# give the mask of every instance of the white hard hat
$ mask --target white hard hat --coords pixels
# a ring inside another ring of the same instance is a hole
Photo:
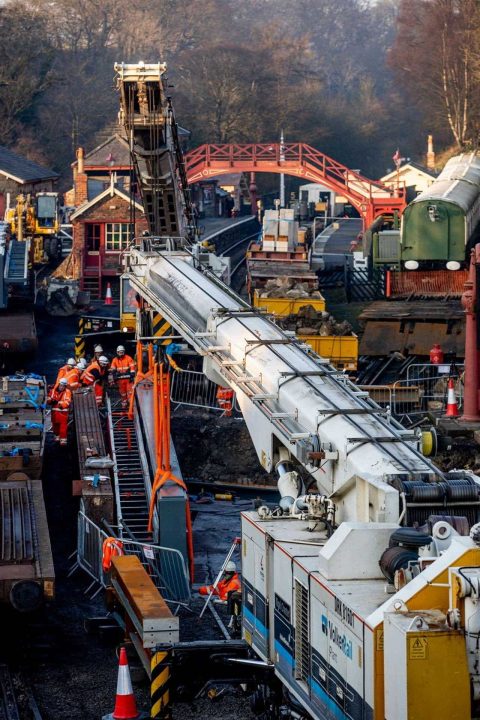
[[[76,368],[80,370],[84,370],[85,369],[85,365],[80,361],[79,361],[76,366]]]
[[[61,378],[59,381],[59,385],[65,386],[68,385],[68,382],[66,378]]]
[[[230,560],[227,564],[225,568],[225,572],[236,572],[236,564],[235,562]]]
[[[125,347],[123,345],[119,345],[116,350],[118,354],[119,353],[125,353]]]
[[[100,345],[96,345],[94,349],[95,354],[96,353],[103,352],[103,347]]]
[[[79,368],[84,369],[87,367],[87,363],[85,358],[80,358],[79,363],[78,361],[77,367],[81,367]]]
[[[67,365],[72,366],[70,367],[75,367],[76,363],[75,359],[73,358],[69,358],[67,361]]]
[[[107,357],[105,356],[100,356],[99,359],[99,363],[102,365],[108,365],[109,363],[109,361]]]

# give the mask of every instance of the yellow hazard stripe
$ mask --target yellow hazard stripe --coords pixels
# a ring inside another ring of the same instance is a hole
[[[152,655],[151,662],[151,671],[153,676],[161,672],[161,668],[157,669],[159,665],[165,666],[164,665],[165,662],[169,662],[168,661],[169,652],[157,652]]]
[[[160,323],[153,323],[153,335],[159,337],[163,336],[167,334],[171,331],[172,327],[170,323],[162,318]]]
[[[166,709],[169,705],[169,691],[167,690],[163,696],[156,702],[151,706],[151,717],[155,718],[159,717],[163,710],[163,715],[165,716]]]
[[[151,696],[169,680],[169,668],[165,667],[158,677],[151,681],[151,687]]]
[[[169,691],[170,673],[170,652],[156,652],[151,659],[151,710],[150,712],[151,718],[170,718],[170,695]]]

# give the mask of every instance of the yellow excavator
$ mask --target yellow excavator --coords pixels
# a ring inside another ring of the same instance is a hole
[[[30,260],[33,265],[43,264],[58,254],[58,235],[60,228],[59,195],[55,192],[41,192],[33,196],[29,194],[25,195],[21,194],[16,197],[16,205],[6,210],[5,219],[10,225],[12,234],[17,241],[31,240]]]

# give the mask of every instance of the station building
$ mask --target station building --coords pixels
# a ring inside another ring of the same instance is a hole
[[[128,142],[118,134],[114,134],[86,155],[81,147],[77,151],[77,160],[72,164],[74,185],[68,200],[76,207],[70,216],[73,238],[72,253],[76,258],[81,290],[89,291],[92,298],[102,297],[105,292],[106,284],[121,273],[121,256],[130,244],[133,238],[140,237],[147,227],[142,205],[132,184],[133,176]]]

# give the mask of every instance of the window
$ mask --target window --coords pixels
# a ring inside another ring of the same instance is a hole
[[[118,252],[128,247],[131,238],[133,238],[133,225],[128,223],[107,223],[105,226],[105,247],[106,251]]]
[[[85,239],[87,252],[92,253],[98,253],[100,248],[101,229],[101,225],[97,224],[87,223],[85,226]]]

